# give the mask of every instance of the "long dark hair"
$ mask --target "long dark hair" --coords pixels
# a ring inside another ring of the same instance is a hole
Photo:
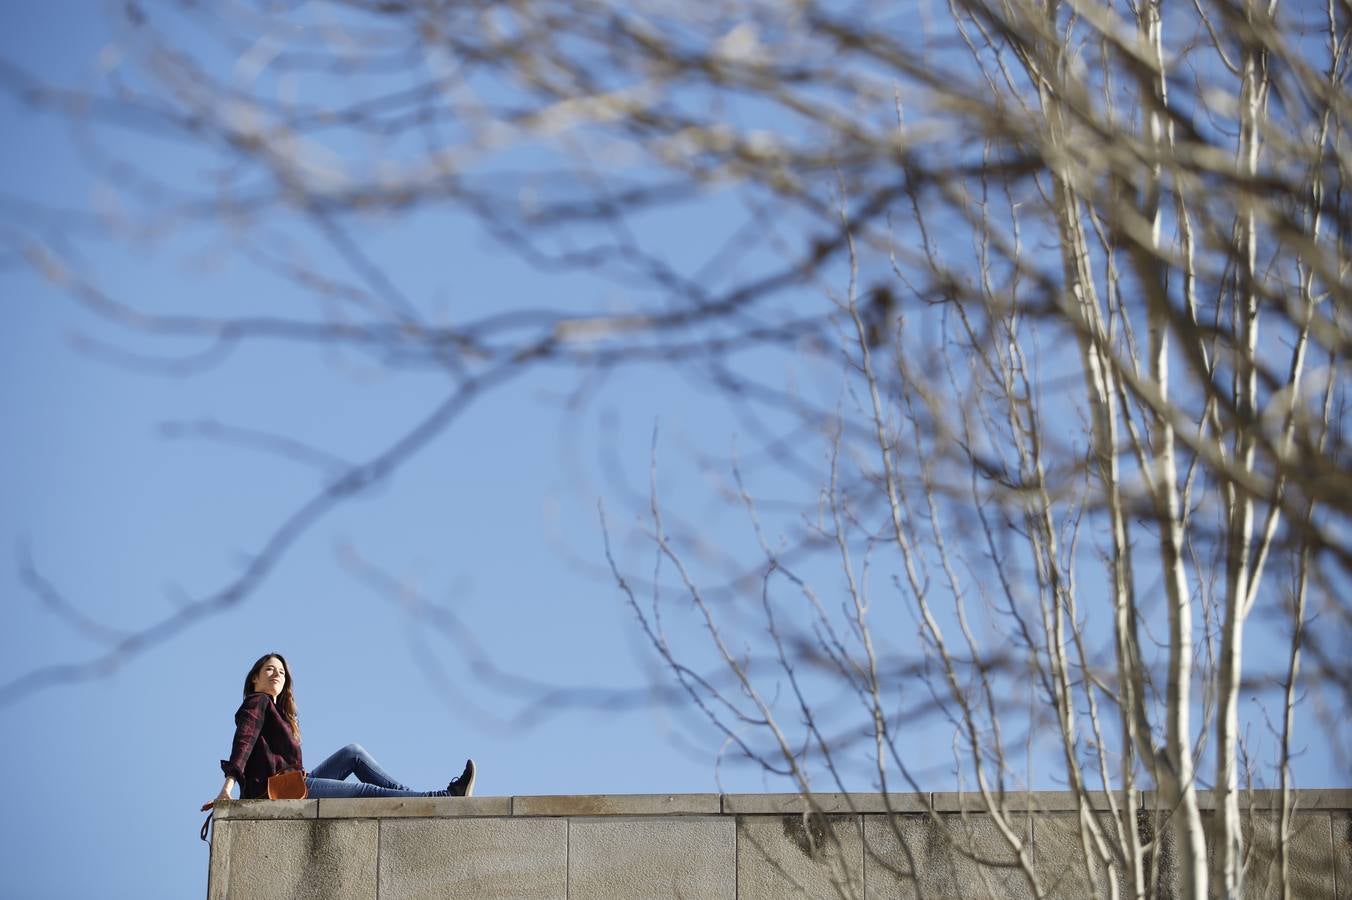
[[[244,697],[255,692],[254,682],[264,664],[270,659],[275,658],[280,661],[285,672],[284,686],[275,700],[278,709],[291,726],[296,742],[300,743],[301,735],[297,710],[293,689],[294,680],[290,665],[280,653],[272,652],[265,654],[254,663],[245,679],[243,691]]]

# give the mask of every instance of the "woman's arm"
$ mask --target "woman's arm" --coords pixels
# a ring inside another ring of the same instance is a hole
[[[243,778],[245,766],[258,739],[262,726],[264,705],[268,702],[267,695],[254,693],[246,696],[235,716],[236,726],[230,759],[221,761],[221,766],[226,778],[221,791],[216,798],[203,806],[203,810],[214,807],[215,803],[230,800],[230,792],[237,780]]]
[[[242,780],[245,766],[260,735],[264,718],[264,709],[270,701],[266,694],[254,693],[246,697],[235,715],[236,728],[232,743],[230,758],[221,762],[224,774]]]
[[[217,803],[231,801],[231,791],[235,783],[235,778],[231,776],[226,776],[223,786],[218,796],[201,807],[202,811],[213,808]]]

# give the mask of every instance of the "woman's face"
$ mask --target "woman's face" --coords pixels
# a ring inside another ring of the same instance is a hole
[[[280,694],[286,682],[286,673],[282,661],[275,656],[267,658],[260,668],[253,684],[253,690],[270,694],[274,699]]]

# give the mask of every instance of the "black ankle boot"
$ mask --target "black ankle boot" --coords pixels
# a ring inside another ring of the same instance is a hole
[[[476,775],[476,768],[473,759],[466,760],[465,767],[460,776],[448,783],[447,791],[450,796],[460,796],[465,797],[472,796]]]

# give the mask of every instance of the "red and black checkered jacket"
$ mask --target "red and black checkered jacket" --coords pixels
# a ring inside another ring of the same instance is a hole
[[[303,769],[301,749],[288,722],[277,708],[273,697],[266,693],[256,692],[246,695],[235,716],[236,727],[230,759],[220,761],[223,772],[240,783],[240,799],[267,798],[267,778],[280,772]]]

